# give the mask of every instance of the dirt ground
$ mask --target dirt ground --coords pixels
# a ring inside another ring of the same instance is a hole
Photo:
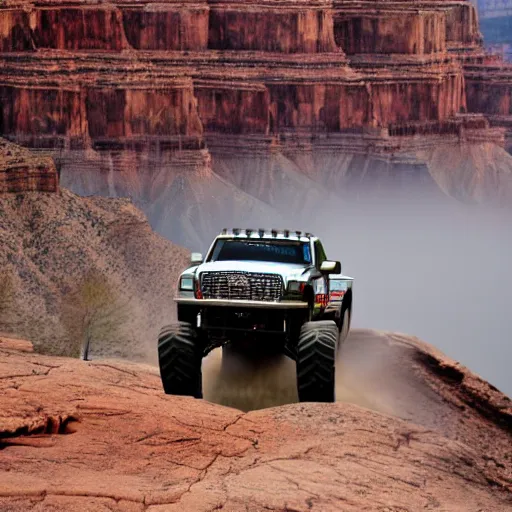
[[[460,511],[512,511],[512,414],[510,399],[478,377],[419,340],[397,334],[355,330],[342,347],[338,381],[338,404],[292,404],[248,412],[211,403],[237,404],[242,410],[293,400],[293,365],[284,360],[276,360],[261,374],[258,361],[227,360],[223,366],[215,353],[204,364],[205,400],[163,395],[157,367],[114,360],[84,361],[34,354],[30,342],[0,340],[0,504],[1,512],[42,511],[241,511],[348,511],[411,512],[419,510]],[[260,393],[252,397],[248,391],[256,387]]]

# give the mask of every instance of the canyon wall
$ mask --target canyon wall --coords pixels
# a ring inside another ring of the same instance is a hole
[[[512,68],[484,52],[475,7],[467,0],[360,0],[350,3],[343,0],[234,0],[98,1],[9,0],[0,7],[0,135],[58,158],[66,186],[85,194],[129,195],[148,213],[154,226],[171,237],[186,229],[189,234],[181,243],[202,239],[201,226],[211,225],[200,217],[240,215],[245,203],[258,216],[298,197],[310,204],[331,194],[329,183],[336,183],[336,194],[350,194],[354,187],[399,187],[416,181],[420,188],[479,202],[497,197],[508,204],[510,198],[500,190],[512,169],[506,153],[497,163],[464,165],[464,179],[458,169],[442,171],[458,177],[460,190],[455,190],[451,177],[435,173],[433,151],[443,147],[475,148],[494,156],[508,146],[512,129],[510,94]],[[481,177],[487,172],[493,173],[500,166],[501,183]],[[212,189],[218,197],[210,201]]]
[[[375,9],[363,7],[346,9],[341,8],[344,4],[340,2],[339,8],[336,10],[335,37],[337,44],[349,55],[363,53],[390,54],[426,54],[446,51],[446,17],[443,13],[435,11],[417,12],[397,9],[383,12],[376,12]]]
[[[243,0],[209,0],[210,12],[208,32],[208,48],[215,50],[246,50],[285,53],[326,53],[336,51],[333,33],[332,0],[311,0],[283,1],[261,0],[254,2]]]
[[[143,4],[133,1],[124,2],[120,5],[97,2],[39,2],[35,4],[20,2],[16,3],[10,2],[2,9],[0,32],[1,47],[3,52],[49,49],[68,51],[84,50],[89,51],[110,51],[119,52],[126,49],[149,50],[203,50],[207,49],[209,8],[206,2],[186,1],[147,2]]]
[[[51,135],[103,139],[130,138],[138,135],[196,137],[202,132],[279,134],[290,129],[332,133],[359,127],[387,127],[390,123],[447,119],[466,109],[464,71],[459,52],[481,48],[473,7],[467,2],[424,2],[420,12],[413,2],[380,2],[378,11],[373,2],[348,3],[329,0],[304,0],[299,3],[286,0],[188,2],[64,3],[53,1],[36,3],[13,0],[0,11],[0,35],[2,42],[1,98],[4,108],[0,129],[5,136]]]
[[[489,58],[478,62],[465,64],[466,89],[467,93],[468,110],[472,112],[485,112],[492,125],[506,128],[506,147],[512,154],[512,66],[506,66],[499,60]]]

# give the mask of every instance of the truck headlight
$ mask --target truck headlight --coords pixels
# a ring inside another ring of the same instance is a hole
[[[194,281],[193,277],[188,276],[186,277],[181,277],[180,282],[180,289],[182,290],[186,290],[193,291],[194,289]]]
[[[288,291],[291,292],[298,293],[302,293],[304,290],[305,285],[303,282],[293,281],[289,281],[288,286]]]

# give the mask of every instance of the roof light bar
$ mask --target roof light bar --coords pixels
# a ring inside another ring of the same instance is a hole
[[[237,228],[223,228],[220,235],[228,235],[231,233],[235,236],[245,235],[249,238],[255,233],[257,232],[259,237],[262,238],[269,235],[269,231],[265,230],[264,228],[260,228],[257,230],[249,228],[245,229]],[[307,237],[313,237],[314,235],[309,232],[303,232],[299,230],[291,231],[288,229],[281,230],[274,228],[270,230],[270,234],[274,239],[280,235],[287,238],[291,236],[296,236],[300,238],[304,236]]]

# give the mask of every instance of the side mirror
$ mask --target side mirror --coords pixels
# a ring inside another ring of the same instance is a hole
[[[340,274],[341,272],[341,263],[338,261],[334,261],[326,260],[324,261],[323,261],[320,267],[320,271],[323,273],[330,274]]]
[[[201,253],[193,252],[195,253],[191,253],[191,258],[190,260],[192,264],[200,265],[203,261],[203,256]]]

